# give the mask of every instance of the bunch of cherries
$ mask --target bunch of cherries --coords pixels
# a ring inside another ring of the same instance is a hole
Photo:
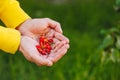
[[[48,39],[48,38],[42,35],[39,39],[39,45],[36,45],[36,47],[40,54],[45,55],[50,54],[50,53],[52,49],[51,45],[53,44],[53,39],[52,38]]]

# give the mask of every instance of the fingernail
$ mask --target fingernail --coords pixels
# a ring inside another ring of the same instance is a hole
[[[63,31],[61,30],[62,35],[63,33]]]
[[[50,60],[47,65],[50,66],[54,65],[53,64]]]
[[[63,32],[61,28],[59,32],[63,34]]]

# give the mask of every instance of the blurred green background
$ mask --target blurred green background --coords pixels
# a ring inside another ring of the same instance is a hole
[[[105,63],[101,61],[101,52],[103,51],[98,50],[101,43],[104,37],[100,34],[101,30],[106,30],[114,26],[120,19],[120,13],[117,13],[114,9],[115,1],[113,0],[19,0],[21,7],[33,18],[42,18],[47,17],[55,20],[61,23],[62,28],[64,32],[64,35],[68,37],[70,40],[70,48],[65,56],[51,67],[39,67],[32,63],[26,60],[20,52],[18,52],[14,55],[7,54],[1,51],[0,58],[0,80],[119,80],[120,72],[120,63],[118,62],[114,62],[110,61]]]

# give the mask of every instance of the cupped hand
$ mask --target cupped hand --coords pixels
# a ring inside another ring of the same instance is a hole
[[[24,56],[27,60],[36,64],[39,66],[45,66],[43,65],[48,66],[52,66],[53,62],[50,60],[41,55],[40,55],[35,46],[39,43],[38,42],[31,38],[26,36],[22,36],[19,50],[21,51]]]
[[[57,38],[57,39],[62,41],[66,41],[66,43],[69,43],[69,40],[65,37],[62,35],[62,30],[60,25],[61,24],[51,19],[47,18],[42,18],[40,19],[29,19],[27,20],[16,28],[20,31],[20,33],[23,35],[28,36],[36,40],[37,39],[42,35],[44,34],[45,36],[46,34],[50,36],[47,37],[51,36]]]
[[[50,29],[52,29],[57,32],[62,33],[62,29],[61,28],[60,23],[57,22],[51,19],[47,18],[43,18],[39,19],[40,18],[36,19],[29,19],[27,20],[16,28],[20,31],[22,35],[26,35],[30,37],[35,38],[37,35],[44,34],[47,32],[49,32]]]
[[[52,66],[53,64],[54,63],[58,61],[62,56],[63,58],[63,56],[67,51],[67,50],[69,47],[69,45],[65,44],[65,42],[64,41],[60,41],[55,38],[53,39],[54,41],[54,45],[52,46],[52,50],[50,54],[45,56],[40,54],[37,50],[35,46],[38,45],[38,42],[35,40],[31,38],[26,36],[22,36],[19,50],[21,51],[24,56],[28,61],[33,62],[39,66]]]

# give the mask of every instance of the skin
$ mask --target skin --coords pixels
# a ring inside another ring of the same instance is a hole
[[[48,18],[43,18],[39,19],[29,19],[27,20],[23,23],[17,28],[21,33],[22,37],[21,38],[20,48],[19,49],[27,60],[33,62],[39,66],[51,66],[56,62],[62,58],[67,52],[67,51],[69,48],[69,39],[62,34],[63,33],[61,27],[59,23],[55,21]],[[38,45],[38,40],[41,35],[43,35],[43,34],[49,38],[50,37],[52,37],[54,42],[53,48],[50,54],[46,56],[41,55],[38,51],[35,46]]]

